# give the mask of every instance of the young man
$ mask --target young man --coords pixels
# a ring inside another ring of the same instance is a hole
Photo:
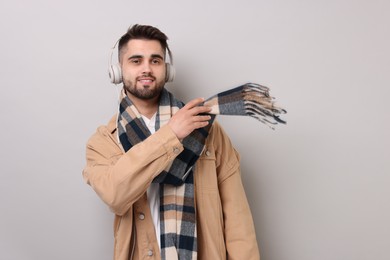
[[[171,77],[172,67],[165,63],[167,52],[170,54],[166,35],[156,28],[143,25],[134,25],[121,38],[118,45],[120,77],[123,82],[123,88],[119,111],[106,126],[101,126],[88,142],[86,152],[87,164],[83,172],[83,177],[115,214],[114,231],[115,237],[114,260],[141,259],[200,259],[204,260],[225,259],[260,259],[252,217],[241,181],[239,165],[239,156],[226,135],[213,116],[207,115],[212,109],[202,105],[204,100],[200,98],[195,99],[184,105],[164,89],[165,82]]]

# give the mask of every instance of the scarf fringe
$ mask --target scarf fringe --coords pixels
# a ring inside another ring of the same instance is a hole
[[[286,121],[280,119],[280,115],[288,112],[281,107],[276,105],[274,101],[275,98],[270,96],[268,87],[264,86],[254,83],[248,83],[243,86],[242,93],[244,102],[245,112],[248,115],[256,119],[270,127],[271,129],[275,129],[273,125],[282,124],[286,124]]]

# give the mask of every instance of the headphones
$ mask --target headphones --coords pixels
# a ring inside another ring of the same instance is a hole
[[[122,74],[121,67],[119,63],[119,62],[116,64],[112,64],[112,58],[114,50],[119,41],[118,39],[117,41],[113,47],[112,46],[109,62],[108,70],[111,83],[116,84],[120,84],[122,81]],[[169,57],[170,63],[165,63],[166,69],[165,82],[171,82],[174,80],[175,76],[175,69],[171,63],[173,63],[172,54],[168,46],[166,52],[167,50]]]

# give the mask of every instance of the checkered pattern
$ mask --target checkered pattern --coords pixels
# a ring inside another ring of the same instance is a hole
[[[194,199],[193,167],[203,149],[211,124],[205,128],[196,130],[182,141],[184,149],[170,165],[155,178],[154,182],[160,183],[160,201],[161,255],[162,259],[196,259],[197,248],[196,237],[196,221]],[[131,147],[147,138],[150,133],[141,116],[126,94],[122,90],[122,99],[120,103],[118,121],[118,131],[119,139],[125,151],[128,151]],[[173,97],[173,95],[164,89],[161,94],[158,112],[156,118],[156,130],[167,123],[173,114],[177,112],[184,104]],[[215,119],[213,115],[211,122]]]
[[[248,83],[243,85],[215,95],[205,101],[205,106],[208,106],[212,108],[211,114],[219,115],[234,115],[249,116],[253,117],[272,128],[279,123],[286,124],[284,120],[280,119],[280,115],[286,113],[286,110],[276,105],[274,98],[269,95],[269,88],[255,83]]]
[[[204,105],[212,108],[210,124],[204,128],[195,130],[182,141],[184,149],[168,167],[157,176],[153,182],[160,183],[161,258],[171,260],[179,259],[184,260],[197,259],[196,222],[194,195],[193,168],[202,151],[215,115],[240,115],[251,116],[270,126],[285,122],[278,117],[287,111],[274,105],[273,98],[268,95],[269,88],[253,83],[249,83],[239,87],[220,93],[206,100]],[[147,138],[151,134],[138,111],[126,94],[122,91],[118,120],[118,133],[119,139],[125,151]],[[167,123],[173,114],[177,112],[184,104],[163,88],[160,99],[156,119],[156,130]]]

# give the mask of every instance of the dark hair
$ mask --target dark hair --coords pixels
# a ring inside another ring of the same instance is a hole
[[[130,40],[134,39],[138,39],[155,40],[159,41],[164,52],[167,50],[171,60],[171,53],[167,43],[168,37],[162,32],[159,29],[152,26],[135,24],[136,25],[130,26],[128,30],[120,39],[118,45],[118,49],[119,61],[121,56],[123,49]]]

